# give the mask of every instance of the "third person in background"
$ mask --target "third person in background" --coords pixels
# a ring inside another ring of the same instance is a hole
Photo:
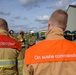
[[[36,44],[36,37],[34,35],[34,31],[30,30],[28,42],[28,48]]]
[[[15,39],[16,39],[15,34],[14,36],[14,31],[12,30],[9,31],[10,37],[11,37]]]
[[[23,30],[20,30],[20,34],[17,36],[17,40],[21,43],[22,50],[21,51],[24,56],[25,49],[27,48],[26,44],[27,46],[27,43],[24,32]]]

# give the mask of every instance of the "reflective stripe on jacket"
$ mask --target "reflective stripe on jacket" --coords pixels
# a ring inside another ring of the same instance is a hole
[[[18,66],[22,66],[23,64],[23,60],[18,60]]]
[[[0,68],[3,67],[9,67],[16,66],[17,62],[16,64],[16,59],[6,59],[8,60],[3,59],[5,60],[0,60]],[[18,65],[21,66],[23,65],[23,60],[18,60]]]
[[[5,60],[0,60],[0,67],[7,67],[16,66],[16,59],[9,59],[7,60],[3,59]]]

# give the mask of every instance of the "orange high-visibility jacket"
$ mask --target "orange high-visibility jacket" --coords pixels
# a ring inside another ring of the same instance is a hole
[[[55,62],[59,61],[57,62],[62,61],[76,61],[76,44],[72,43],[73,42],[63,39],[61,40],[45,40],[37,44],[31,48],[30,48],[27,50],[26,51],[25,57],[24,64],[34,64],[38,63],[51,62]]]

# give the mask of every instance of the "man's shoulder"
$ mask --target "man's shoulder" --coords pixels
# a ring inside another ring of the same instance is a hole
[[[63,61],[64,60],[65,62],[65,59],[69,61],[71,59],[67,59],[68,56],[69,58],[71,54],[71,56],[74,55],[75,57],[76,51],[76,45],[72,42],[68,40],[63,39],[61,40],[46,40],[42,41],[35,45],[26,50],[25,54],[26,52],[25,57],[25,63],[27,64],[32,63],[36,63],[40,62],[38,63],[43,62],[47,62],[47,60],[51,62],[54,61]],[[55,56],[56,59],[54,59]],[[32,61],[29,60],[33,59],[32,60]]]
[[[36,44],[28,49],[26,50],[29,51],[38,51],[36,50],[40,51],[39,50],[47,49],[50,48],[48,49],[55,47],[57,48],[62,47],[63,49],[66,48],[76,48],[76,44],[71,41],[64,39],[60,40],[44,40]]]
[[[11,48],[17,48],[19,51],[21,48],[21,44],[16,40],[8,36],[4,35],[0,35],[0,47],[4,47]]]

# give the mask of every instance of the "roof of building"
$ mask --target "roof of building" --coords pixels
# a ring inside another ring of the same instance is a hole
[[[76,5],[69,5],[67,10],[68,12],[69,7],[71,7],[76,8]]]

